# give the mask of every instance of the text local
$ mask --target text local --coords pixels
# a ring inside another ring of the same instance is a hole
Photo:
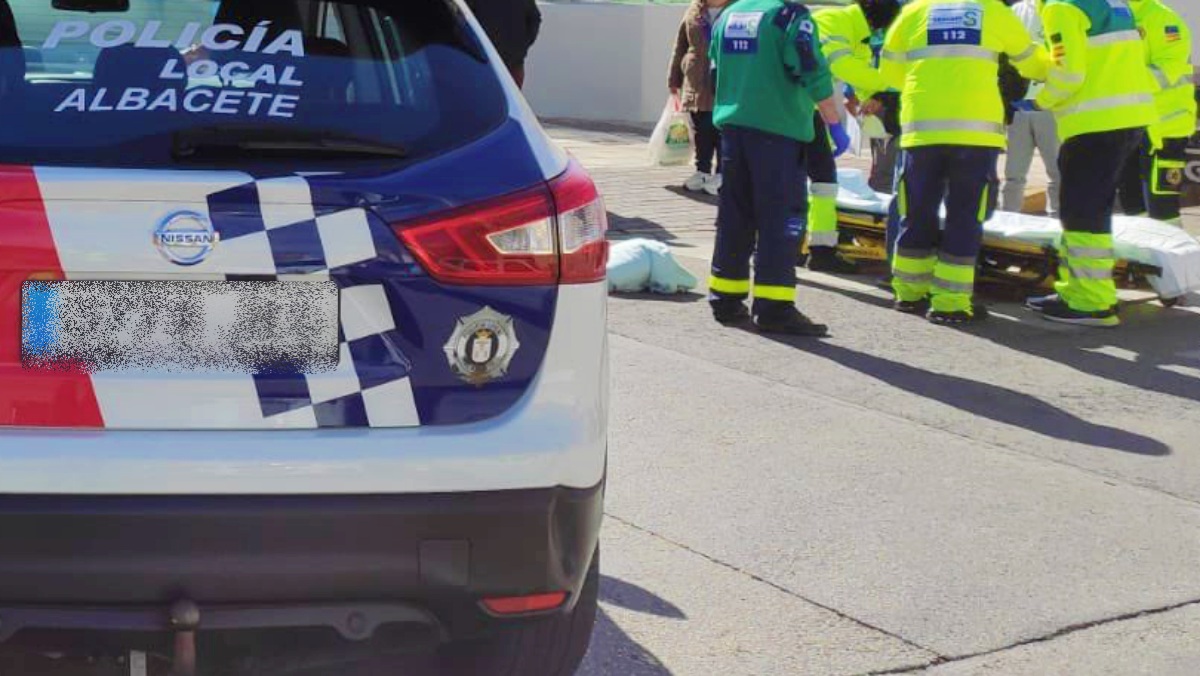
[[[303,34],[298,30],[285,30],[268,43],[271,22],[263,22],[255,26],[248,34],[244,28],[235,24],[216,24],[205,28],[200,22],[185,23],[178,36],[159,36],[163,22],[151,19],[140,26],[130,20],[112,20],[93,25],[86,21],[71,20],[56,22],[43,45],[43,49],[53,49],[65,42],[76,41],[87,36],[91,45],[103,49],[129,44],[142,48],[174,48],[184,50],[197,44],[210,51],[228,51],[239,49],[246,52],[268,54],[287,53],[297,57],[305,56]]]

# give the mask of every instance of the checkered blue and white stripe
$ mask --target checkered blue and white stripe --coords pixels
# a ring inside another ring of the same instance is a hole
[[[62,269],[67,279],[160,279],[334,281],[340,289],[340,363],[334,372],[315,374],[159,374],[94,372],[91,379],[106,426],[128,429],[294,429],[415,426],[421,423],[409,377],[412,365],[401,349],[395,299],[388,293],[387,282],[425,274],[383,223],[361,208],[325,208],[315,204],[310,182],[300,175],[260,179],[241,172],[159,172],[73,168],[38,168],[37,177]],[[220,242],[205,262],[184,269],[166,260],[151,243],[150,225],[185,207],[207,216],[220,234]]]

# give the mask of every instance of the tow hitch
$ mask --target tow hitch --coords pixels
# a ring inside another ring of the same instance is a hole
[[[171,606],[169,622],[174,634],[174,647],[172,663],[171,676],[196,676],[196,631],[200,624],[201,616],[199,607],[192,601],[184,599],[176,602]]]
[[[225,651],[221,637],[231,631],[332,629],[343,642],[340,647],[314,646],[310,654],[279,653],[263,645],[264,652],[250,652],[257,667],[246,673],[265,674],[286,671],[269,668],[276,662],[290,666],[312,659],[324,665],[344,654],[362,654],[379,627],[386,625],[405,625],[423,628],[436,644],[446,641],[445,628],[427,609],[402,603],[376,603],[269,606],[202,605],[185,597],[165,607],[102,607],[0,606],[0,644],[22,654],[20,643],[18,635],[27,630],[41,638],[65,631],[61,642],[39,643],[30,659],[48,661],[44,669],[5,670],[4,656],[0,654],[0,674],[21,673],[58,674],[54,667],[90,665],[90,671],[69,671],[64,673],[131,674],[138,676],[167,673],[171,676],[194,676],[219,667],[198,665],[198,661],[224,663],[230,654]],[[148,653],[145,646],[134,647],[117,637],[128,634],[160,636],[162,652]],[[213,638],[198,649],[197,633],[213,632]],[[169,673],[147,666],[148,660],[155,660],[159,668],[170,665]],[[238,654],[246,647],[239,641]],[[171,655],[163,655],[169,643]]]

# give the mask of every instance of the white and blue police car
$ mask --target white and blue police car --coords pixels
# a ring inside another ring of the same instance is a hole
[[[455,0],[0,0],[0,455],[0,651],[27,650],[52,662],[85,655],[161,661],[177,673],[270,674],[280,665],[343,664],[330,673],[355,674],[346,658],[382,659],[417,635],[436,645],[449,673],[572,674],[587,648],[597,604],[598,544],[606,463],[607,351],[605,320],[606,212],[592,179],[546,137],[469,11]]]

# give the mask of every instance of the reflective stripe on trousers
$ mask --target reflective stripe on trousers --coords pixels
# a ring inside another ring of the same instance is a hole
[[[837,184],[813,183],[810,187],[810,198],[808,218],[809,247],[836,247],[838,243],[837,214],[837,205],[836,200],[838,189]]]

